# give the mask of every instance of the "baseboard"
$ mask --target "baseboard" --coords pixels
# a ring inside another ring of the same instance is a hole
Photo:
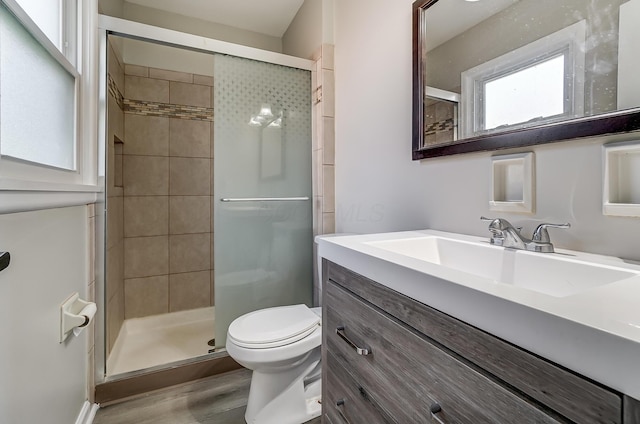
[[[96,404],[92,404],[87,401],[85,401],[79,414],[74,424],[92,424],[97,411],[100,405]]]

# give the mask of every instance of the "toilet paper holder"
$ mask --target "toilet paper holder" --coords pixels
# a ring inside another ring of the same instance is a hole
[[[80,329],[86,327],[92,320],[95,314],[97,308],[95,303],[85,301],[79,298],[79,294],[76,292],[63,302],[61,306],[60,337],[60,344],[75,330],[78,334]]]

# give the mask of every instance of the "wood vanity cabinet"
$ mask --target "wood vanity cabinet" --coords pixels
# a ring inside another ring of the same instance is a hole
[[[601,423],[640,424],[640,408],[636,401],[412,299],[329,261],[324,260],[323,313],[323,423],[338,424],[409,423],[498,423],[515,424],[538,423]]]

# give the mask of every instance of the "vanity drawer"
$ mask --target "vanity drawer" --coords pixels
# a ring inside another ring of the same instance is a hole
[[[336,264],[326,261],[323,275],[358,296],[414,329],[440,345],[508,385],[570,420],[579,423],[622,423],[623,408],[621,395],[494,336],[423,304]]]
[[[393,319],[329,280],[325,286],[324,297],[325,311],[324,332],[327,357],[334,356],[336,360],[349,370],[367,394],[398,423],[423,423],[431,417],[431,408],[435,403],[442,408],[437,417],[444,423],[520,423],[551,423],[568,422],[558,420],[506,388],[494,382],[478,370],[474,369],[431,342],[423,336]],[[353,345],[368,349],[371,353],[363,356],[357,352]],[[336,328],[344,328],[343,334],[354,344],[349,344],[336,332]],[[326,366],[331,372],[331,361]],[[353,424],[366,421],[349,421]]]
[[[323,398],[323,404],[325,408],[325,413],[333,424],[368,423],[395,423],[374,399],[373,400],[363,387],[347,370],[343,368],[333,355],[327,354],[325,361],[328,370],[324,384],[326,384],[326,394]]]

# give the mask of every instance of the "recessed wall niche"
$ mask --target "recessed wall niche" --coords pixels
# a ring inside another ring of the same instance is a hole
[[[640,141],[610,144],[604,146],[604,171],[603,210],[604,215],[640,217]]]
[[[517,154],[496,156],[492,157],[492,176],[491,197],[489,202],[490,210],[494,211],[509,212],[534,213],[534,156],[532,152]]]

